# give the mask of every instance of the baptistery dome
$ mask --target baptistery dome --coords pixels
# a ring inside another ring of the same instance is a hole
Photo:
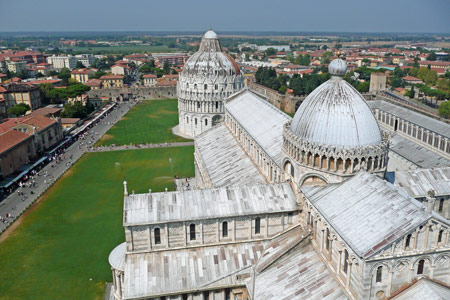
[[[338,182],[342,181],[345,177],[353,175],[360,170],[364,170],[376,173],[383,177],[386,168],[388,145],[388,136],[382,134],[373,114],[362,95],[342,78],[347,70],[346,62],[340,58],[330,62],[329,71],[331,78],[316,89],[302,102],[292,121],[285,125],[283,133],[284,140],[283,150],[286,155],[284,161],[288,166],[284,166],[286,173],[293,174],[300,185],[307,184]]]
[[[180,132],[193,137],[217,124],[223,119],[224,111],[223,100],[240,89],[244,87],[243,77],[238,66],[231,56],[223,52],[218,36],[214,31],[210,30],[204,34],[200,45],[199,51],[192,55],[185,64],[180,75],[177,85],[177,90],[179,113],[179,128]]]

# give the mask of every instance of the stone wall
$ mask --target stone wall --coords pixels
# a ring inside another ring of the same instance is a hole
[[[110,97],[112,101],[119,100],[121,101],[130,99],[141,100],[159,99],[176,98],[176,86],[164,86],[160,87],[135,87],[121,88],[99,89],[93,89],[88,92],[88,96],[91,98],[106,97]]]
[[[258,84],[254,83],[249,83],[248,86],[251,90],[259,94],[264,97],[267,101],[276,107],[287,113],[293,114],[305,98],[306,97],[298,97],[290,95],[285,95],[281,94],[274,90]]]
[[[299,211],[292,211],[241,217],[233,217],[214,219],[196,220],[188,221],[125,227],[125,233],[128,252],[145,252],[178,248],[192,247],[204,245],[212,245],[268,239],[285,230],[297,224],[298,220],[294,217]],[[195,238],[191,237],[191,225],[196,229],[192,232]],[[155,230],[159,230],[159,238],[155,237]],[[227,228],[226,233],[222,232],[224,228]],[[259,225],[255,224],[259,221]]]

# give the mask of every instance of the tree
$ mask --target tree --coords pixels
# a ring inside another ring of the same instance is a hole
[[[170,71],[170,67],[168,63],[166,62],[164,62],[163,67],[163,69],[166,73],[167,75]]]
[[[432,52],[428,55],[427,60],[432,61],[436,61],[437,59],[437,57],[435,52]]]
[[[8,113],[16,116],[20,116],[24,115],[27,111],[31,110],[30,106],[27,104],[23,103],[19,103],[19,104],[13,106],[8,109]]]
[[[439,115],[440,115],[445,118],[450,118],[450,101],[446,101],[444,102],[443,102],[439,105],[438,110]]]
[[[288,88],[284,85],[280,87],[278,91],[280,92],[278,93],[285,94],[286,94],[286,92]]]
[[[277,50],[271,47],[265,50],[265,52],[266,56],[268,57],[276,54]]]
[[[68,80],[71,76],[71,72],[70,70],[66,68],[62,68],[59,74],[58,73],[58,78],[61,79],[62,79],[62,83],[63,85],[67,85],[68,84]]]
[[[335,49],[341,49],[342,48],[342,44],[338,43],[335,45]]]
[[[77,61],[77,63],[75,67],[77,69],[79,69],[86,68],[84,64],[80,61]]]
[[[419,68],[415,67],[411,68],[409,71],[409,75],[412,76],[416,77],[418,76]]]

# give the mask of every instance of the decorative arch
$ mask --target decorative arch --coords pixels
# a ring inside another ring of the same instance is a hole
[[[294,179],[295,173],[294,167],[290,160],[287,159],[284,163],[283,165],[283,169],[285,173],[289,175]]]
[[[301,177],[299,181],[300,185],[300,186],[307,185],[327,185],[328,183],[327,181],[322,175],[314,173],[308,173]]]

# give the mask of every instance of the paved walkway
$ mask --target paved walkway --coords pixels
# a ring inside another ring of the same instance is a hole
[[[40,176],[34,176],[35,187],[23,187],[18,189],[3,200],[0,204],[0,216],[5,217],[7,213],[11,216],[4,222],[0,222],[0,233],[4,231],[9,226],[37,199],[61,177],[77,160],[117,122],[133,105],[134,103],[126,102],[119,104],[102,120],[90,129],[84,137],[79,139],[66,149],[65,154],[66,158],[57,163],[53,161],[39,171]],[[23,195],[19,195],[19,192],[23,192]]]
[[[150,144],[145,144],[131,145],[113,146],[109,146],[91,147],[87,150],[90,152],[103,152],[112,151],[131,150],[144,149],[157,148],[161,148],[178,147],[193,146],[195,142],[177,142],[176,143],[172,143]]]

